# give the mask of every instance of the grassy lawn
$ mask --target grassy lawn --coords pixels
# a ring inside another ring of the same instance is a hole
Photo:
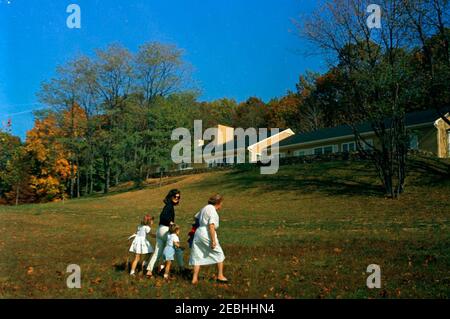
[[[283,166],[277,175],[260,175],[257,168],[244,171],[225,171],[168,179],[161,188],[155,183],[142,190],[116,193],[105,197],[95,197],[58,203],[12,207],[0,207],[0,298],[300,298],[448,298],[450,294],[450,180],[438,171],[417,163],[411,166],[405,195],[396,201],[383,198],[374,171],[367,162],[326,162],[321,163]],[[129,243],[126,239],[133,232],[142,214],[147,213],[157,216],[162,208],[162,199],[170,188],[181,188],[183,200],[177,210],[177,222],[182,226],[181,239],[185,243],[193,214],[201,208],[212,193],[219,192],[225,195],[224,208],[221,212],[221,227],[218,234],[226,256],[225,265],[226,274],[232,282],[228,285],[218,285],[212,280],[215,273],[214,267],[202,267],[202,281],[194,290],[188,280],[177,276],[169,283],[160,278],[148,280],[140,275],[133,279],[124,271]],[[66,288],[67,264],[79,264],[82,271],[82,289]],[[380,264],[382,276],[382,288],[369,290],[366,286],[368,264]]]

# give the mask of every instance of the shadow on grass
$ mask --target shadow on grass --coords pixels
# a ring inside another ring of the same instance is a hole
[[[233,182],[224,183],[222,186],[232,189],[246,189],[260,186],[263,192],[269,192],[286,190],[289,191],[298,191],[305,194],[318,192],[327,194],[328,195],[340,195],[357,196],[361,195],[378,196],[383,196],[383,191],[382,187],[368,182],[357,181],[340,177],[338,178],[331,176],[303,177],[293,178],[290,176],[279,176],[271,178],[254,178],[247,176],[233,178]]]
[[[131,268],[131,261],[125,261],[127,262],[122,262],[114,264],[114,267],[115,271],[120,272],[128,272]]]
[[[450,180],[450,163],[438,158],[419,156],[411,156],[408,161],[408,170],[412,171],[416,173],[420,174],[420,183],[422,186],[424,182],[427,184],[433,185],[438,184],[442,182],[446,182]]]
[[[285,191],[297,191],[302,194],[319,193],[332,196],[340,195],[349,196],[368,196],[385,197],[384,190],[376,172],[371,163],[367,161],[335,161],[310,164],[297,164],[281,166],[277,174],[269,175],[261,175],[258,167],[239,169],[229,172],[220,177],[213,176],[205,183],[219,184],[222,189],[233,191],[242,191],[254,188],[262,192]],[[435,185],[443,181],[447,183],[450,179],[450,165],[437,158],[416,157],[409,158],[407,171],[413,184],[428,185]],[[193,185],[199,187],[204,186],[205,180]]]
[[[368,166],[368,163],[349,164],[342,162],[327,162],[320,165],[304,165],[300,164],[282,166],[277,174],[269,175],[261,175],[258,166],[251,169],[229,171],[220,177],[213,176],[204,181],[193,184],[194,187],[204,187],[204,183],[215,184],[220,184],[221,189],[233,191],[242,191],[254,188],[261,192],[286,191],[297,191],[303,194],[314,193],[322,193],[327,195],[368,196],[384,196],[383,189],[377,179],[375,171]]]
[[[190,269],[185,269],[181,270],[175,265],[174,269],[171,269],[171,275],[176,275],[182,278],[187,280],[191,280],[192,278],[192,270]],[[122,272],[128,274],[130,271],[132,262],[129,259],[128,261],[120,262],[114,264],[114,270],[117,272]],[[136,268],[136,274],[140,274],[141,273],[144,275],[148,274],[147,273],[147,269],[141,265],[143,264],[139,262]],[[159,277],[163,277],[164,273],[164,269],[160,269],[159,267],[154,267],[158,269],[159,270],[154,271],[154,275],[158,276]]]

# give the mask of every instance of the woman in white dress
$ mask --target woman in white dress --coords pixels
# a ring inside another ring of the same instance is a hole
[[[199,222],[199,226],[196,231],[194,237],[189,261],[190,265],[194,266],[194,270],[192,284],[198,284],[198,275],[200,270],[200,266],[206,265],[217,264],[218,273],[217,277],[217,281],[224,283],[228,281],[226,277],[223,274],[223,262],[225,258],[223,251],[219,243],[216,230],[219,228],[219,218],[218,211],[222,208],[223,198],[221,195],[217,194],[208,199],[208,204],[200,211]]]

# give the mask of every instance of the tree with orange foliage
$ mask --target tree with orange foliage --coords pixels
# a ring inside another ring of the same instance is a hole
[[[58,127],[56,117],[53,113],[41,119],[36,119],[34,128],[28,131],[25,146],[25,150],[31,158],[30,186],[37,201],[42,202],[58,200],[63,198],[66,187],[64,187],[71,174],[71,168],[68,159],[68,155],[62,144],[60,143],[59,138],[62,134],[61,129]]]

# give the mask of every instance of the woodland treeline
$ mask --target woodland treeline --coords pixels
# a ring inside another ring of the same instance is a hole
[[[98,192],[108,193],[111,186],[130,181],[139,188],[157,166],[170,167],[171,131],[178,127],[192,128],[194,119],[202,119],[204,128],[221,124],[237,127],[266,127],[291,128],[297,133],[344,124],[353,126],[358,146],[376,166],[387,195],[397,197],[404,191],[405,167],[408,139],[404,118],[406,112],[434,108],[442,117],[450,104],[449,3],[443,0],[417,1],[382,1],[383,19],[382,29],[369,29],[366,24],[365,2],[358,0],[339,0],[328,2],[322,9],[296,24],[300,36],[310,40],[316,51],[325,55],[330,62],[329,70],[322,74],[310,71],[300,75],[294,89],[283,96],[265,102],[256,96],[240,102],[227,98],[207,102],[199,100],[200,89],[192,78],[190,65],[183,59],[183,51],[175,46],[161,43],[145,43],[135,53],[118,44],[113,44],[90,55],[76,57],[56,69],[55,76],[42,84],[38,97],[48,108],[35,114],[35,125],[27,134],[25,142],[11,135],[8,126],[0,132],[0,202],[13,204],[51,201],[85,196]],[[358,131],[358,123],[369,121],[383,146],[379,149],[364,150],[365,141]]]

